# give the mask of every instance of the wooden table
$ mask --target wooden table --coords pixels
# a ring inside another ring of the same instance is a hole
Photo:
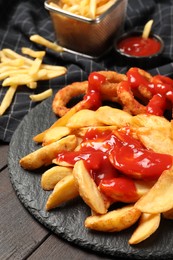
[[[111,259],[103,256],[97,256],[91,252],[85,251],[63,240],[40,224],[25,208],[21,203],[18,198],[14,190],[10,181],[7,162],[8,154],[8,145],[0,142],[0,210],[0,259],[5,260],[6,259],[10,260],[29,259],[52,259],[64,260],[68,259],[79,260],[91,259],[89,260]],[[117,258],[113,258],[117,260]]]

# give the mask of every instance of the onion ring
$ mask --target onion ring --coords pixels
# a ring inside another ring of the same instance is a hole
[[[65,114],[66,114],[69,109],[67,106],[71,99],[78,96],[86,94],[88,86],[88,81],[84,81],[82,82],[75,82],[61,89],[56,93],[52,103],[52,109],[55,114],[61,117]],[[118,72],[110,71],[100,71],[97,73],[99,73],[106,77],[106,81],[101,87],[101,96],[102,100],[108,100],[114,102],[118,102],[119,99],[117,95],[117,87],[120,81],[128,80],[127,79],[126,75],[117,73]],[[77,110],[84,109],[88,109],[87,105],[83,100],[76,104],[76,106]]]

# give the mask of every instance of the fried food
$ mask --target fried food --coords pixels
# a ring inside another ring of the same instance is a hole
[[[20,160],[20,165],[25,169],[30,170],[34,170],[39,168],[43,166],[49,165],[51,164],[53,159],[55,158],[57,153],[65,150],[70,151],[70,150],[74,150],[77,144],[77,139],[75,135],[69,135],[69,136],[62,138],[62,139],[45,146],[44,146],[37,150],[27,155]]]
[[[56,184],[62,179],[66,176],[72,174],[72,168],[68,167],[55,166],[53,167],[52,167],[43,173],[41,179],[41,187],[45,190],[53,190]]]
[[[29,48],[22,47],[21,49],[22,55],[10,49],[5,48],[0,51],[0,80],[2,80],[2,87],[8,88],[2,101],[0,105],[0,116],[4,114],[11,104],[18,87],[24,85],[31,89],[37,88],[37,82],[43,80],[47,80],[58,77],[65,74],[68,70],[63,66],[56,66],[45,64],[43,63],[43,59],[46,54],[46,51],[35,51]],[[42,92],[36,95],[37,94],[28,96],[35,102],[41,101],[47,98],[52,95],[52,88]],[[33,35],[34,36],[30,38],[34,40],[41,37],[42,42],[46,43],[48,42],[50,47],[54,46],[55,44],[48,41],[41,36],[37,36]]]
[[[136,209],[133,205],[129,205],[122,208],[120,208],[116,210],[111,211],[103,215],[90,216],[86,218],[85,223],[85,227],[95,230],[105,232],[118,232],[123,230],[133,225],[139,218],[141,214],[140,210]]]
[[[167,211],[173,208],[173,197],[172,193],[173,185],[173,168],[172,168],[168,170],[165,170],[159,178],[158,180],[149,191],[149,192],[139,199],[134,206],[140,210],[141,212],[153,214],[162,213]]]
[[[129,240],[129,244],[134,245],[132,244],[137,244],[143,241],[149,237],[158,229],[160,222],[161,218],[161,214],[152,214],[142,213],[140,219],[139,223],[136,229]]]
[[[111,72],[91,73],[87,82],[77,83],[76,93],[84,94],[84,98],[70,109],[67,108],[65,103],[70,101],[70,95],[64,102],[61,98],[67,94],[73,84],[66,87],[56,94],[62,103],[58,109],[68,109],[66,113],[51,126],[43,132],[34,137],[34,141],[42,143],[43,147],[21,159],[21,167],[31,170],[33,166],[40,167],[47,165],[47,160],[56,166],[50,165],[50,169],[43,174],[41,184],[43,189],[52,190],[46,204],[46,210],[51,210],[79,195],[91,210],[91,215],[86,217],[85,224],[87,228],[104,232],[118,232],[131,226],[136,223],[137,227],[129,240],[130,245],[137,244],[151,236],[158,228],[162,217],[172,219],[173,205],[172,191],[173,187],[173,145],[173,122],[164,116],[164,112],[172,106],[172,92],[165,92],[172,87],[173,80],[159,76],[152,77],[149,73],[137,68],[131,68],[126,75]],[[100,101],[104,100],[105,96],[110,100],[118,102],[122,109],[102,105]],[[62,141],[63,146],[58,148],[56,146],[54,151],[48,150],[56,144]],[[45,161],[37,166],[38,158]],[[109,89],[113,92],[115,96],[110,96]],[[159,93],[161,85],[163,93]],[[81,92],[80,83],[84,88]],[[68,139],[73,136],[73,141]]]
[[[57,3],[53,2],[50,2],[50,6],[51,5],[57,8],[61,8],[63,10],[71,13],[89,18],[94,19],[98,16],[102,14],[110,8],[116,1],[117,0],[105,0],[99,1],[95,0],[85,1],[75,0],[71,1],[67,0],[61,0]]]
[[[107,211],[106,204],[105,206],[104,200],[101,193],[99,191],[97,186],[94,181],[91,177],[85,166],[83,161],[81,160],[77,162],[76,162],[74,167],[73,169],[73,173],[76,183],[78,187],[79,193],[80,195],[88,206],[96,213],[99,214],[105,214]]]
[[[70,101],[72,99],[75,97],[83,96],[86,94],[88,87],[88,81],[85,81],[81,82],[76,82],[69,85],[59,90],[56,94],[53,100],[52,105],[53,112],[57,115],[61,117],[70,110],[67,107],[67,105]],[[114,102],[118,100],[117,97],[117,89],[118,83],[127,78],[124,74],[120,74],[116,72],[112,71],[99,71],[100,74],[106,77],[106,82],[102,84],[100,91],[101,93],[102,100],[109,100]],[[82,109],[89,109],[88,104],[86,104],[83,100],[79,102],[78,102],[76,106],[77,111],[81,110]]]
[[[78,190],[75,184],[75,180],[72,174],[67,176],[66,176],[59,181],[56,185],[53,191],[50,195],[47,201],[46,206],[46,210],[49,210],[57,207],[61,204],[70,200],[78,196],[79,195]]]

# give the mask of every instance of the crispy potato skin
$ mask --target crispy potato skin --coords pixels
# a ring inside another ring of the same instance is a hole
[[[85,221],[85,227],[95,230],[99,231],[108,232],[118,232],[127,228],[133,225],[139,218],[141,214],[140,210],[136,209],[133,205],[129,205],[119,209],[111,211],[103,215],[91,216],[88,217]]]
[[[44,146],[37,150],[29,154],[21,159],[20,162],[21,167],[22,167],[27,170],[34,170],[39,168],[43,166],[46,166],[51,164],[53,159],[55,158],[57,153],[65,150],[69,151],[74,150],[77,144],[77,139],[75,135],[70,135],[58,141],[50,144],[46,146]]]

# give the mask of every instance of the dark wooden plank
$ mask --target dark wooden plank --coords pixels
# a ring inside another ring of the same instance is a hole
[[[29,260],[41,259],[44,260],[50,259],[67,260],[71,259],[76,260],[83,260],[87,259],[92,260],[100,260],[102,259],[106,260],[111,259],[103,256],[98,256],[93,253],[85,251],[78,247],[76,247],[67,242],[63,240],[62,240],[55,235],[51,235],[28,259]]]
[[[8,148],[8,145],[1,142],[0,143],[0,170],[4,168],[4,167],[7,163]]]
[[[1,182],[0,189],[0,259],[9,259],[23,259],[34,250],[45,239],[48,234],[49,236],[48,230],[38,223],[28,212],[23,206],[18,199],[9,180],[8,170],[7,168],[0,172],[0,178]]]

